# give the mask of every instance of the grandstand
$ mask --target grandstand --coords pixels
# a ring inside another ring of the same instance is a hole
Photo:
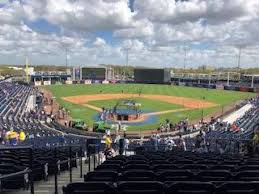
[[[1,133],[0,158],[0,169],[1,193],[64,193],[68,194],[79,193],[157,193],[161,194],[178,193],[259,193],[258,177],[259,165],[259,158],[257,154],[259,111],[259,97],[243,100],[239,108],[223,120],[219,118],[213,118],[208,122],[202,121],[194,125],[180,124],[174,133],[155,133],[140,139],[126,136],[111,135],[112,143],[111,147],[107,147],[106,138],[103,142],[103,134],[75,129],[61,124],[55,115],[47,114],[44,108],[48,100],[39,88],[25,84],[21,84],[3,81],[0,85],[0,129]],[[21,138],[24,131],[25,139]]]

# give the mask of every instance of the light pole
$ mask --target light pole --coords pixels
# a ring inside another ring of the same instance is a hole
[[[183,70],[185,74],[186,65],[186,61],[187,49],[184,43],[184,61]]]
[[[242,49],[240,45],[239,49],[238,60],[238,66],[237,67],[239,72],[240,68],[240,65],[241,61],[240,63],[241,59],[241,55]]]
[[[124,68],[123,75],[123,79],[126,80],[126,69],[128,66],[128,62],[129,58],[128,54],[129,48],[124,49],[126,50],[126,66]]]
[[[67,69],[68,63],[67,50],[67,49],[66,47],[65,50],[65,55],[66,67]]]

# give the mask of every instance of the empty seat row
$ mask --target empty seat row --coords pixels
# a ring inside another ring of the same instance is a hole
[[[259,170],[259,165],[211,165],[199,164],[201,165],[195,164],[187,164],[183,165],[179,164],[176,165],[172,164],[158,164],[154,165],[142,164],[127,164],[125,165],[117,164],[104,163],[102,164],[96,168],[96,170],[109,169],[120,172],[120,171],[124,171],[132,169],[154,170],[155,172],[167,169],[175,170],[182,169],[188,169],[197,171],[200,170],[228,170],[232,172],[232,173],[241,171],[246,170]]]
[[[64,194],[83,194],[81,193],[88,194],[199,194],[255,194],[259,193],[259,183],[251,182],[230,182],[224,183],[218,186],[212,183],[208,182],[204,183],[205,182],[186,182],[168,183],[164,184],[160,182],[152,181],[139,181],[137,182],[133,181],[126,182],[119,182],[115,184],[112,184],[108,182],[95,182],[75,183],[71,183],[64,187],[63,188]]]
[[[117,173],[116,171],[106,170],[100,171],[95,171],[87,173],[84,177],[84,181],[107,181],[111,182],[124,181],[153,181],[155,180],[163,182],[170,181],[204,181],[202,182],[211,181],[259,181],[259,171],[241,171],[235,174],[233,174],[226,170],[206,170],[195,173],[189,170],[167,170],[157,173],[152,172],[154,171],[146,170],[129,170],[122,173]]]

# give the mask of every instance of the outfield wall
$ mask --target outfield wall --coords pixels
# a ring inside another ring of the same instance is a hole
[[[172,85],[182,86],[193,87],[204,88],[211,89],[228,90],[233,91],[250,92],[255,93],[259,93],[259,86],[254,88],[243,86],[229,85],[225,85],[221,83],[217,84],[213,83],[210,84],[206,83],[201,83],[183,82],[173,82]],[[85,85],[94,84],[112,84],[121,83],[121,81],[117,81],[99,80],[86,79],[88,80],[64,80],[61,82],[57,82],[49,81],[48,83],[44,84],[45,83],[41,81],[40,80],[41,84],[37,84],[39,83],[36,81],[33,83],[37,86],[42,85],[69,84],[87,84]],[[124,81],[123,83],[131,84],[135,84],[135,82],[130,82]]]
[[[257,93],[259,92],[259,88],[254,88],[243,86],[238,86],[228,85],[230,86],[219,84],[215,84],[199,83],[182,82],[174,82],[173,84],[181,86],[194,87],[202,88],[213,89],[220,89],[233,91],[248,92]]]

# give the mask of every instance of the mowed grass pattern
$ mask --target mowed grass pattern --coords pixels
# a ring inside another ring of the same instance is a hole
[[[132,94],[141,92],[143,94],[150,94],[175,96],[192,98],[197,99],[201,99],[205,98],[205,100],[218,104],[218,107],[204,109],[203,112],[204,116],[220,110],[225,107],[243,99],[250,98],[256,94],[231,91],[218,90],[198,88],[187,87],[179,86],[159,85],[139,84],[111,84],[109,85],[95,84],[93,85],[52,85],[46,87],[56,98],[59,103],[64,107],[69,110],[69,113],[72,118],[79,118],[84,120],[91,126],[93,123],[93,117],[96,113],[95,111],[81,105],[76,105],[62,100],[62,97],[84,95],[90,94],[107,93],[132,93]],[[129,130],[144,130],[157,128],[160,122],[164,122],[166,118],[176,122],[186,117],[187,117],[191,120],[201,119],[202,115],[202,110],[193,110],[176,113],[172,113],[160,115],[159,116],[158,122],[153,124],[139,127],[130,127]],[[165,109],[168,103],[153,101],[148,102],[149,100],[139,98],[141,99],[142,103],[146,100],[145,105],[145,109],[153,109],[153,111],[160,111]],[[115,102],[112,100],[107,101],[92,101],[90,104],[100,107],[108,105],[109,106]],[[170,106],[175,106],[176,109],[178,105],[170,104]]]

